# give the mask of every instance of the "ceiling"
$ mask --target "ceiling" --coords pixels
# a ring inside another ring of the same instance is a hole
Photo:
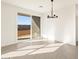
[[[29,9],[39,12],[44,13],[48,12],[50,10],[51,2],[50,0],[1,0],[4,2],[14,5],[18,6],[22,8]],[[55,10],[59,9],[68,5],[74,4],[74,1],[76,0],[54,0],[54,10]],[[41,7],[40,8],[40,6],[41,6]]]

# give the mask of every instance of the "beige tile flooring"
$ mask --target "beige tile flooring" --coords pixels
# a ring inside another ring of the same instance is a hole
[[[29,41],[25,41],[12,45],[6,47],[2,47],[2,56],[1,54],[2,59],[77,59],[77,48],[78,47],[67,44],[55,42],[48,43],[50,42],[43,40],[31,40]]]

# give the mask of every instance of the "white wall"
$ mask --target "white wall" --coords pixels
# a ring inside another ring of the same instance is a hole
[[[33,15],[40,16],[40,13],[35,12],[31,10],[26,9],[28,10],[22,8],[11,5],[3,2],[1,2],[1,16],[2,14],[1,19],[2,20],[1,23],[2,23],[1,26],[1,32],[2,36],[1,41],[1,46],[4,46],[12,44],[18,42],[17,39],[17,23],[16,18],[17,20],[17,14],[18,12],[30,15]]]
[[[46,13],[45,16],[44,14],[41,21],[43,22],[41,23],[42,29],[41,33],[43,33],[41,35],[45,38],[47,38],[50,42],[52,40],[53,41],[57,40],[58,41],[70,44],[75,45],[75,39],[76,41],[75,36],[75,24],[76,26],[75,21],[76,21],[75,18],[76,20],[75,15],[75,4],[69,4],[71,5],[67,5],[61,8],[62,9],[55,10],[56,14],[57,16],[58,14],[58,18],[50,19],[45,18],[47,17]],[[64,2],[64,3],[68,3],[66,2]],[[73,2],[74,2],[74,1],[73,0]],[[63,2],[62,2],[62,3],[63,3]]]
[[[61,20],[60,23],[59,25],[58,23],[58,27],[57,30],[58,28],[57,32],[58,30],[60,34],[59,35],[61,36],[57,37],[56,35],[57,39],[55,40],[61,41],[65,43],[69,43],[70,44],[75,45],[76,39],[76,35],[75,37],[76,31],[76,21],[75,23],[76,19],[75,16],[76,18],[75,13],[75,4],[67,6],[66,6],[59,10],[58,15],[60,15],[60,18],[57,20]],[[60,27],[60,31],[59,29]],[[60,37],[62,38],[59,38]]]
[[[55,39],[55,28],[56,28],[54,23],[52,19],[48,20],[47,17],[47,15],[45,15],[42,17],[41,24],[41,36],[44,38],[54,41]]]
[[[1,19],[2,19],[1,24],[2,22],[1,27],[1,33],[2,31],[1,35],[2,34],[1,42],[1,46],[3,46],[15,43],[17,41],[16,38],[16,11],[15,7],[4,3],[1,3],[1,16],[2,14]],[[14,34],[15,34],[15,35],[14,36]]]

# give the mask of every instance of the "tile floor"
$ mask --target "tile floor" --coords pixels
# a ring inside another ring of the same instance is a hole
[[[55,42],[54,44],[54,42],[50,43],[48,41],[42,40],[28,40],[30,41],[25,41],[15,44],[4,47],[2,47],[2,56],[1,54],[2,59],[77,59],[77,48],[78,47],[74,46],[67,44]]]

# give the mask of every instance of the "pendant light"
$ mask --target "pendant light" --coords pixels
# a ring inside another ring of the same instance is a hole
[[[48,15],[47,18],[58,18],[58,15],[57,17],[54,13],[53,15],[53,0],[51,0],[51,16]]]

